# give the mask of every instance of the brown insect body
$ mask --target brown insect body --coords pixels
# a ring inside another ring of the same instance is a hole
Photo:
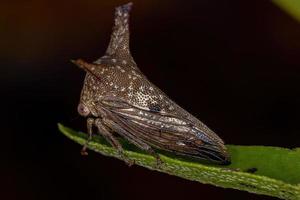
[[[202,159],[224,164],[230,164],[230,158],[222,140],[217,135],[201,122],[175,103],[164,93],[147,79],[138,68],[131,55],[129,49],[129,13],[132,3],[115,8],[115,24],[109,45],[105,55],[93,63],[90,64],[80,59],[72,61],[87,72],[84,83],[78,108],[78,112],[83,116],[88,118],[87,122],[89,135],[92,136],[92,126],[96,126],[98,130],[114,147],[118,149],[122,156],[123,148],[112,133],[117,133],[140,148],[152,154],[160,161],[159,157],[152,148],[156,148],[172,152],[178,154]]]

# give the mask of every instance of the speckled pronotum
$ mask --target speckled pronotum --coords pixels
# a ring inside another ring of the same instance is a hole
[[[149,81],[137,66],[131,55],[129,48],[129,14],[132,4],[131,3],[115,8],[115,22],[109,45],[104,56],[92,63],[88,63],[80,59],[72,61],[87,72],[78,107],[79,114],[87,118],[87,125],[89,137],[91,140],[94,125],[98,131],[124,158],[129,165],[135,162],[127,159],[123,153],[123,149],[115,135],[116,133],[138,147],[156,157],[158,163],[162,163],[155,149],[159,149],[180,155],[185,156],[202,159],[221,164],[230,164],[230,159],[223,141],[209,128],[196,118],[179,106],[157,87]],[[86,154],[86,145],[81,152]]]

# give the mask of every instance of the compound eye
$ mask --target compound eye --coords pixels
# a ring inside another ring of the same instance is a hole
[[[78,113],[83,116],[85,117],[89,115],[90,114],[90,110],[87,108],[88,107],[80,103],[78,106]]]

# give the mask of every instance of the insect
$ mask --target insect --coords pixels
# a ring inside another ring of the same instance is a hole
[[[87,118],[87,126],[89,138],[88,141],[92,138],[93,127],[97,128],[99,133],[117,150],[127,163],[132,164],[133,162],[124,155],[122,146],[115,135],[116,133],[138,147],[154,156],[159,164],[162,162],[159,156],[154,149],[159,149],[181,155],[210,161],[221,164],[230,164],[230,157],[223,142],[216,134],[200,121],[178,105],[156,86],[150,82],[137,66],[131,55],[129,48],[129,13],[131,9],[132,2],[115,8],[115,22],[109,45],[104,56],[92,63],[88,63],[81,59],[73,60],[74,63],[86,71],[86,75],[78,107],[78,111],[80,115]],[[86,154],[86,144],[82,150],[82,154]]]

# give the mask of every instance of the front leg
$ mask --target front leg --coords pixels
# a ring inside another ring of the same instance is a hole
[[[87,126],[88,138],[81,151],[81,155],[88,155],[87,151],[86,151],[88,143],[91,141],[92,137],[92,130],[95,120],[92,118],[88,118],[87,121]]]
[[[112,146],[117,149],[119,154],[126,163],[127,164],[130,166],[134,164],[134,161],[127,158],[125,154],[121,144],[119,142],[113,135],[113,134],[103,123],[101,119],[97,118],[94,123],[95,125],[98,129],[99,134],[101,134],[111,145]]]

